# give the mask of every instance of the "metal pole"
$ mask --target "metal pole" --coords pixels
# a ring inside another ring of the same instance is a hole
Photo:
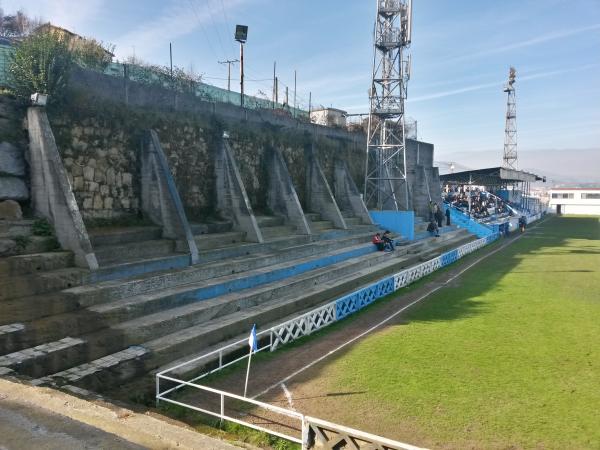
[[[276,77],[275,80],[275,102],[277,105],[278,101],[278,77]]]
[[[228,86],[228,91],[230,91],[230,87],[231,73],[231,63],[228,63],[228,83],[227,88]]]
[[[172,52],[172,43],[169,43],[170,55],[170,70],[171,84],[173,81],[173,69]]]
[[[244,397],[248,396],[247,395],[247,390],[249,375],[250,368],[252,355],[253,352],[252,347],[250,350],[247,368],[246,378],[245,382],[244,393]]]
[[[312,92],[309,92],[309,106],[308,110],[309,114],[309,119],[310,117],[311,109],[312,105],[311,102],[312,100],[311,95],[312,97]]]
[[[241,107],[244,107],[244,65],[243,42],[240,42],[240,85],[241,89],[240,96],[240,103]]]
[[[276,103],[276,61],[274,61],[273,68],[273,90],[272,94],[273,104],[273,109],[275,109]]]
[[[295,69],[294,74],[294,117],[296,117],[296,106],[297,108],[296,101],[297,96],[296,98],[297,80],[297,72]]]

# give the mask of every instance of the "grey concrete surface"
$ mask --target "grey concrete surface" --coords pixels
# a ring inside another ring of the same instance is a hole
[[[0,449],[5,450],[55,449],[60,450],[101,449],[142,449],[149,448],[134,444],[114,435],[85,424],[45,410],[41,408],[10,401],[0,400]]]
[[[241,448],[225,442],[199,433],[185,425],[152,413],[139,413],[99,400],[90,401],[56,390],[17,383],[0,378],[0,450],[60,450],[103,449],[117,450],[124,449],[181,449],[232,450]]]

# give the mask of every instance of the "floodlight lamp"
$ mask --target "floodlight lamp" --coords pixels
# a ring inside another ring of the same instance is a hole
[[[242,25],[236,25],[235,36],[235,40],[241,43],[245,43],[247,39],[248,30],[248,26]]]

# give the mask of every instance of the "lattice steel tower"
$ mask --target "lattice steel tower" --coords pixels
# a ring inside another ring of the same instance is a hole
[[[508,81],[503,90],[507,93],[507,104],[505,128],[504,153],[503,160],[503,167],[513,169],[517,169],[517,138],[516,115],[516,104],[515,89],[514,85],[516,76],[516,71],[514,67],[510,67]]]
[[[405,114],[404,105],[407,94],[407,83],[410,77],[410,57],[408,50],[411,40],[412,0],[376,0],[377,10],[374,32],[374,51],[371,88],[369,92],[370,106],[367,140],[367,156],[365,177],[364,200],[368,208],[395,210],[410,209],[409,198],[409,191],[406,174],[406,163]]]

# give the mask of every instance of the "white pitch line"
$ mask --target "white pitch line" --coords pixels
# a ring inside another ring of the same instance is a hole
[[[515,241],[527,234],[521,234],[512,240],[503,244],[502,246],[483,256],[472,263],[447,280],[442,284],[430,290],[417,299],[405,306],[401,308],[385,319],[351,339],[306,365],[252,397],[253,400],[263,395],[280,385],[284,386],[284,383],[327,358],[342,349],[385,324],[407,309],[420,302],[452,281],[478,263],[508,246]]]
[[[290,409],[294,410],[295,411],[296,410],[294,406],[292,397],[291,393],[283,381],[281,384],[281,386],[288,401],[288,402]]]

